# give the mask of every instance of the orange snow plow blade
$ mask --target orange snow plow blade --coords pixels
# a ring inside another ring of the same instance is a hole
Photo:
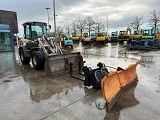
[[[84,64],[84,62],[82,56],[81,57],[80,52],[76,52],[76,53],[63,54],[59,55],[53,55],[47,56],[45,62],[45,66],[44,68],[47,75],[52,77],[66,74],[70,72],[70,65],[72,62],[72,67],[73,71],[80,71],[82,68]]]
[[[122,93],[128,88],[132,86],[132,85],[138,81],[137,76],[136,69],[137,65],[141,63],[141,61],[139,61],[136,63],[131,65],[124,70],[122,71],[111,72],[101,80],[101,86],[102,92],[107,103],[108,110],[110,111],[110,110],[113,106]]]

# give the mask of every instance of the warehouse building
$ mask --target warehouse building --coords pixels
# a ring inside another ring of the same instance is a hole
[[[7,51],[14,51],[14,34],[17,34],[18,32],[17,14],[16,12],[10,11],[0,10],[0,52]]]

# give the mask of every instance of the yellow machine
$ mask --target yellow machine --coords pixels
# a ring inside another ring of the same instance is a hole
[[[133,36],[133,40],[141,40],[142,38],[142,32],[140,31],[134,31],[132,38]]]
[[[65,33],[63,32],[61,32],[59,38],[61,42],[63,42],[65,38]]]
[[[108,44],[109,38],[108,33],[106,32],[102,32],[102,34],[105,38],[105,39]]]
[[[156,35],[156,39],[159,40],[160,40],[160,29],[157,29]]]
[[[145,41],[146,42],[151,43],[155,41],[155,36],[154,35],[155,31],[153,27],[152,29],[143,29],[142,32],[142,37],[141,41]]]
[[[127,31],[119,31],[118,40],[119,43],[124,43],[122,42],[127,41],[127,43],[131,42],[132,40],[132,36],[131,29],[129,27],[125,30]]]
[[[106,36],[104,36],[102,32],[97,32],[96,41],[96,43],[101,43],[105,44],[106,42]]]
[[[78,44],[81,39],[81,34],[73,33],[72,34],[72,39],[74,43],[78,42]]]

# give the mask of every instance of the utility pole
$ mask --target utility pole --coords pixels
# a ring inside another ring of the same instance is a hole
[[[108,16],[106,17],[107,19],[107,36],[108,34]]]
[[[54,26],[55,36],[55,40],[56,38],[56,20],[55,7],[55,0],[53,0],[53,10],[54,22]]]
[[[48,19],[48,26],[47,31],[49,35],[50,38],[50,34],[49,21],[49,14],[48,10],[51,8],[45,8],[47,11]]]

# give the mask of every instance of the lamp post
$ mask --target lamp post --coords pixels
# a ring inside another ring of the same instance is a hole
[[[54,26],[55,36],[55,40],[56,38],[56,20],[55,7],[55,0],[53,0],[53,10],[54,22]]]
[[[107,36],[108,34],[108,16],[106,17],[107,19]]]
[[[47,31],[50,37],[50,33],[49,22],[49,14],[48,10],[51,8],[45,8],[47,11],[48,19],[48,27]]]

